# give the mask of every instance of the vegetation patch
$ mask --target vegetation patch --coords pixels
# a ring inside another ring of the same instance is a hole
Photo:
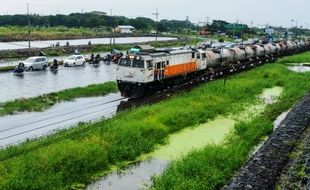
[[[164,101],[154,105],[143,107],[127,113],[122,113],[111,119],[91,124],[87,123],[40,140],[30,141],[16,147],[11,147],[0,152],[0,189],[70,189],[73,184],[89,183],[96,175],[108,171],[111,166],[127,161],[134,161],[138,156],[151,152],[159,145],[165,144],[169,135],[187,127],[200,125],[221,115],[226,116],[239,113],[248,105],[256,101],[258,95],[262,93],[264,89],[278,86],[283,88],[283,94],[278,102],[269,107],[263,115],[248,123],[239,123],[236,127],[236,132],[229,138],[224,146],[209,145],[205,151],[193,153],[193,157],[184,158],[187,164],[177,163],[173,165],[183,172],[177,173],[172,172],[168,177],[169,169],[161,180],[155,180],[155,188],[162,189],[199,189],[199,187],[210,188],[217,188],[224,184],[242,164],[246,159],[249,151],[265,136],[272,132],[272,122],[281,111],[289,108],[301,97],[305,94],[310,87],[310,74],[290,72],[284,65],[276,64],[270,64],[242,73],[230,76],[225,87],[223,80],[214,81],[196,88],[191,91]],[[179,169],[183,166],[183,170]]]
[[[279,63],[285,63],[283,64],[288,63],[310,63],[310,52],[308,51],[309,52],[305,52],[297,55],[289,56],[282,58],[277,61]]]
[[[37,97],[24,99],[18,99],[0,104],[0,116],[11,114],[14,114],[15,112],[32,111],[42,111],[60,102],[65,101],[69,101],[75,99],[75,98],[86,97],[103,96],[109,93],[116,92],[118,91],[117,86],[115,82],[105,82],[107,83],[90,85],[86,87],[81,87],[69,89],[53,93],[47,94],[42,95]]]

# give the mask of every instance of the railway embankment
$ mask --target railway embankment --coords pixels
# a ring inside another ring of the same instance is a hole
[[[264,144],[260,149],[246,164],[232,180],[230,181],[228,186],[224,187],[225,190],[240,189],[275,189],[280,176],[282,175],[282,179],[278,185],[278,187],[286,189],[307,189],[307,183],[309,188],[310,183],[309,179],[310,139],[309,141],[310,133],[308,128],[310,124],[310,94],[308,94],[296,105],[295,105],[287,116],[276,130]]]

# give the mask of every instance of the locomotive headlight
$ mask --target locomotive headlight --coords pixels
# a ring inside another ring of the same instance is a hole
[[[130,59],[134,59],[134,56],[132,55],[129,56]]]

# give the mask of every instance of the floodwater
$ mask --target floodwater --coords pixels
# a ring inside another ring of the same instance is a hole
[[[10,66],[14,66],[19,65],[17,64],[21,61],[23,61],[27,58],[23,58],[21,59],[4,59],[0,60],[0,67]],[[55,59],[59,60],[57,61],[62,61],[69,57],[71,55],[66,55],[62,56],[51,56],[47,57],[48,62],[50,62],[50,63]],[[100,52],[101,57],[103,57],[110,52]],[[87,54],[83,54],[85,58],[89,58],[91,54],[89,53]],[[97,52],[96,54],[98,54]]]
[[[108,65],[104,63],[97,67],[95,67],[92,65],[86,64],[86,66],[74,67],[64,67],[60,66],[58,72],[54,73],[48,70],[44,71],[25,72],[23,76],[15,76],[12,72],[0,73],[0,102],[4,102],[12,100],[19,98],[26,98],[33,97],[48,93],[60,91],[66,89],[77,87],[84,87],[88,85],[93,84],[103,83],[109,81],[116,81],[116,64],[112,64]]]
[[[301,73],[308,72],[310,71],[310,67],[309,66],[305,66],[299,65],[301,66],[289,66],[288,69],[292,71]]]
[[[194,150],[200,149],[211,143],[218,144],[222,143],[227,134],[234,128],[235,120],[219,117],[214,120],[199,126],[185,129],[178,133],[172,134],[169,138],[167,145],[159,147],[152,153],[141,156],[140,160],[142,161],[128,167],[124,172],[118,171],[113,172],[109,175],[89,185],[86,189],[89,190],[100,190],[104,189],[115,190],[121,190],[123,189],[130,190],[147,189],[152,183],[152,176],[161,174],[171,161],[178,159]]]
[[[8,116],[0,117],[0,148],[3,148],[7,146],[17,144],[26,141],[27,139],[31,139],[54,133],[59,130],[71,127],[81,122],[86,122],[95,121],[103,118],[108,118],[114,116],[117,110],[117,107],[123,99],[118,92],[103,97],[83,98],[79,98],[69,102],[60,103],[43,112],[27,112]]]
[[[60,44],[60,46],[65,46],[67,41],[71,45],[87,45],[90,40],[92,44],[110,44],[110,38],[94,38],[90,39],[82,39],[62,40],[56,40],[36,41],[32,41],[31,43],[31,47],[36,48],[43,48],[50,47],[54,44],[55,45],[58,41]],[[115,43],[118,44],[139,43],[154,41],[156,40],[155,37],[118,37],[120,38],[115,38]],[[0,42],[0,50],[4,50],[23,49],[28,48],[28,41],[19,41],[17,42]],[[168,37],[158,37],[158,41],[163,41],[176,40],[176,38]]]
[[[258,98],[258,103],[249,107],[239,115],[235,116],[230,116],[227,118],[219,117],[212,121],[210,121],[197,127],[187,128],[178,133],[170,135],[168,141],[167,145],[158,147],[155,151],[149,154],[141,156],[138,160],[143,160],[130,166],[124,171],[115,171],[95,182],[87,186],[86,190],[100,190],[104,189],[115,190],[120,190],[125,189],[129,190],[148,189],[152,184],[152,176],[157,176],[162,173],[171,161],[179,159],[194,150],[201,149],[209,144],[219,144],[223,142],[227,134],[232,131],[236,122],[242,120],[248,120],[244,117],[252,118],[255,115],[262,113],[268,104],[272,104],[277,101],[283,90],[280,86],[268,89],[264,89],[263,93]]]

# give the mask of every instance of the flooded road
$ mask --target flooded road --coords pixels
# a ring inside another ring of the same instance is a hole
[[[50,47],[54,44],[55,45],[58,41],[60,44],[60,46],[65,46],[67,41],[71,45],[87,45],[90,40],[92,44],[110,44],[110,38],[93,38],[89,39],[82,39],[62,40],[56,40],[36,41],[32,41],[31,43],[31,47],[36,48],[43,48]],[[156,41],[155,37],[118,37],[120,38],[115,38],[115,43],[118,44],[139,43],[154,41]],[[17,42],[0,42],[0,50],[4,50],[23,49],[28,48],[28,41],[19,41]],[[158,41],[164,41],[175,40],[178,38],[166,37],[158,37]]]
[[[47,71],[43,71],[25,72],[23,76],[15,76],[12,72],[0,73],[0,102],[4,102],[16,99],[17,98],[26,98],[33,97],[48,93],[55,92],[70,88],[79,87],[83,87],[88,85],[93,84],[103,83],[109,81],[115,81],[116,77],[116,64],[112,64],[108,65],[102,62],[99,67],[95,67],[92,65],[86,64],[86,66],[76,67],[66,67],[60,66],[58,72],[54,73],[48,70]]]
[[[117,112],[117,107],[123,99],[119,93],[114,93],[103,97],[87,98],[80,98],[75,100],[71,102],[66,102],[58,104],[54,106],[50,109],[46,111],[42,112],[22,113],[17,115],[13,115],[2,117],[0,117],[0,148],[2,148],[9,145],[16,144],[23,142],[28,139],[35,138],[53,133],[59,130],[71,127],[81,122],[86,122],[98,120],[104,117],[112,117]]]

